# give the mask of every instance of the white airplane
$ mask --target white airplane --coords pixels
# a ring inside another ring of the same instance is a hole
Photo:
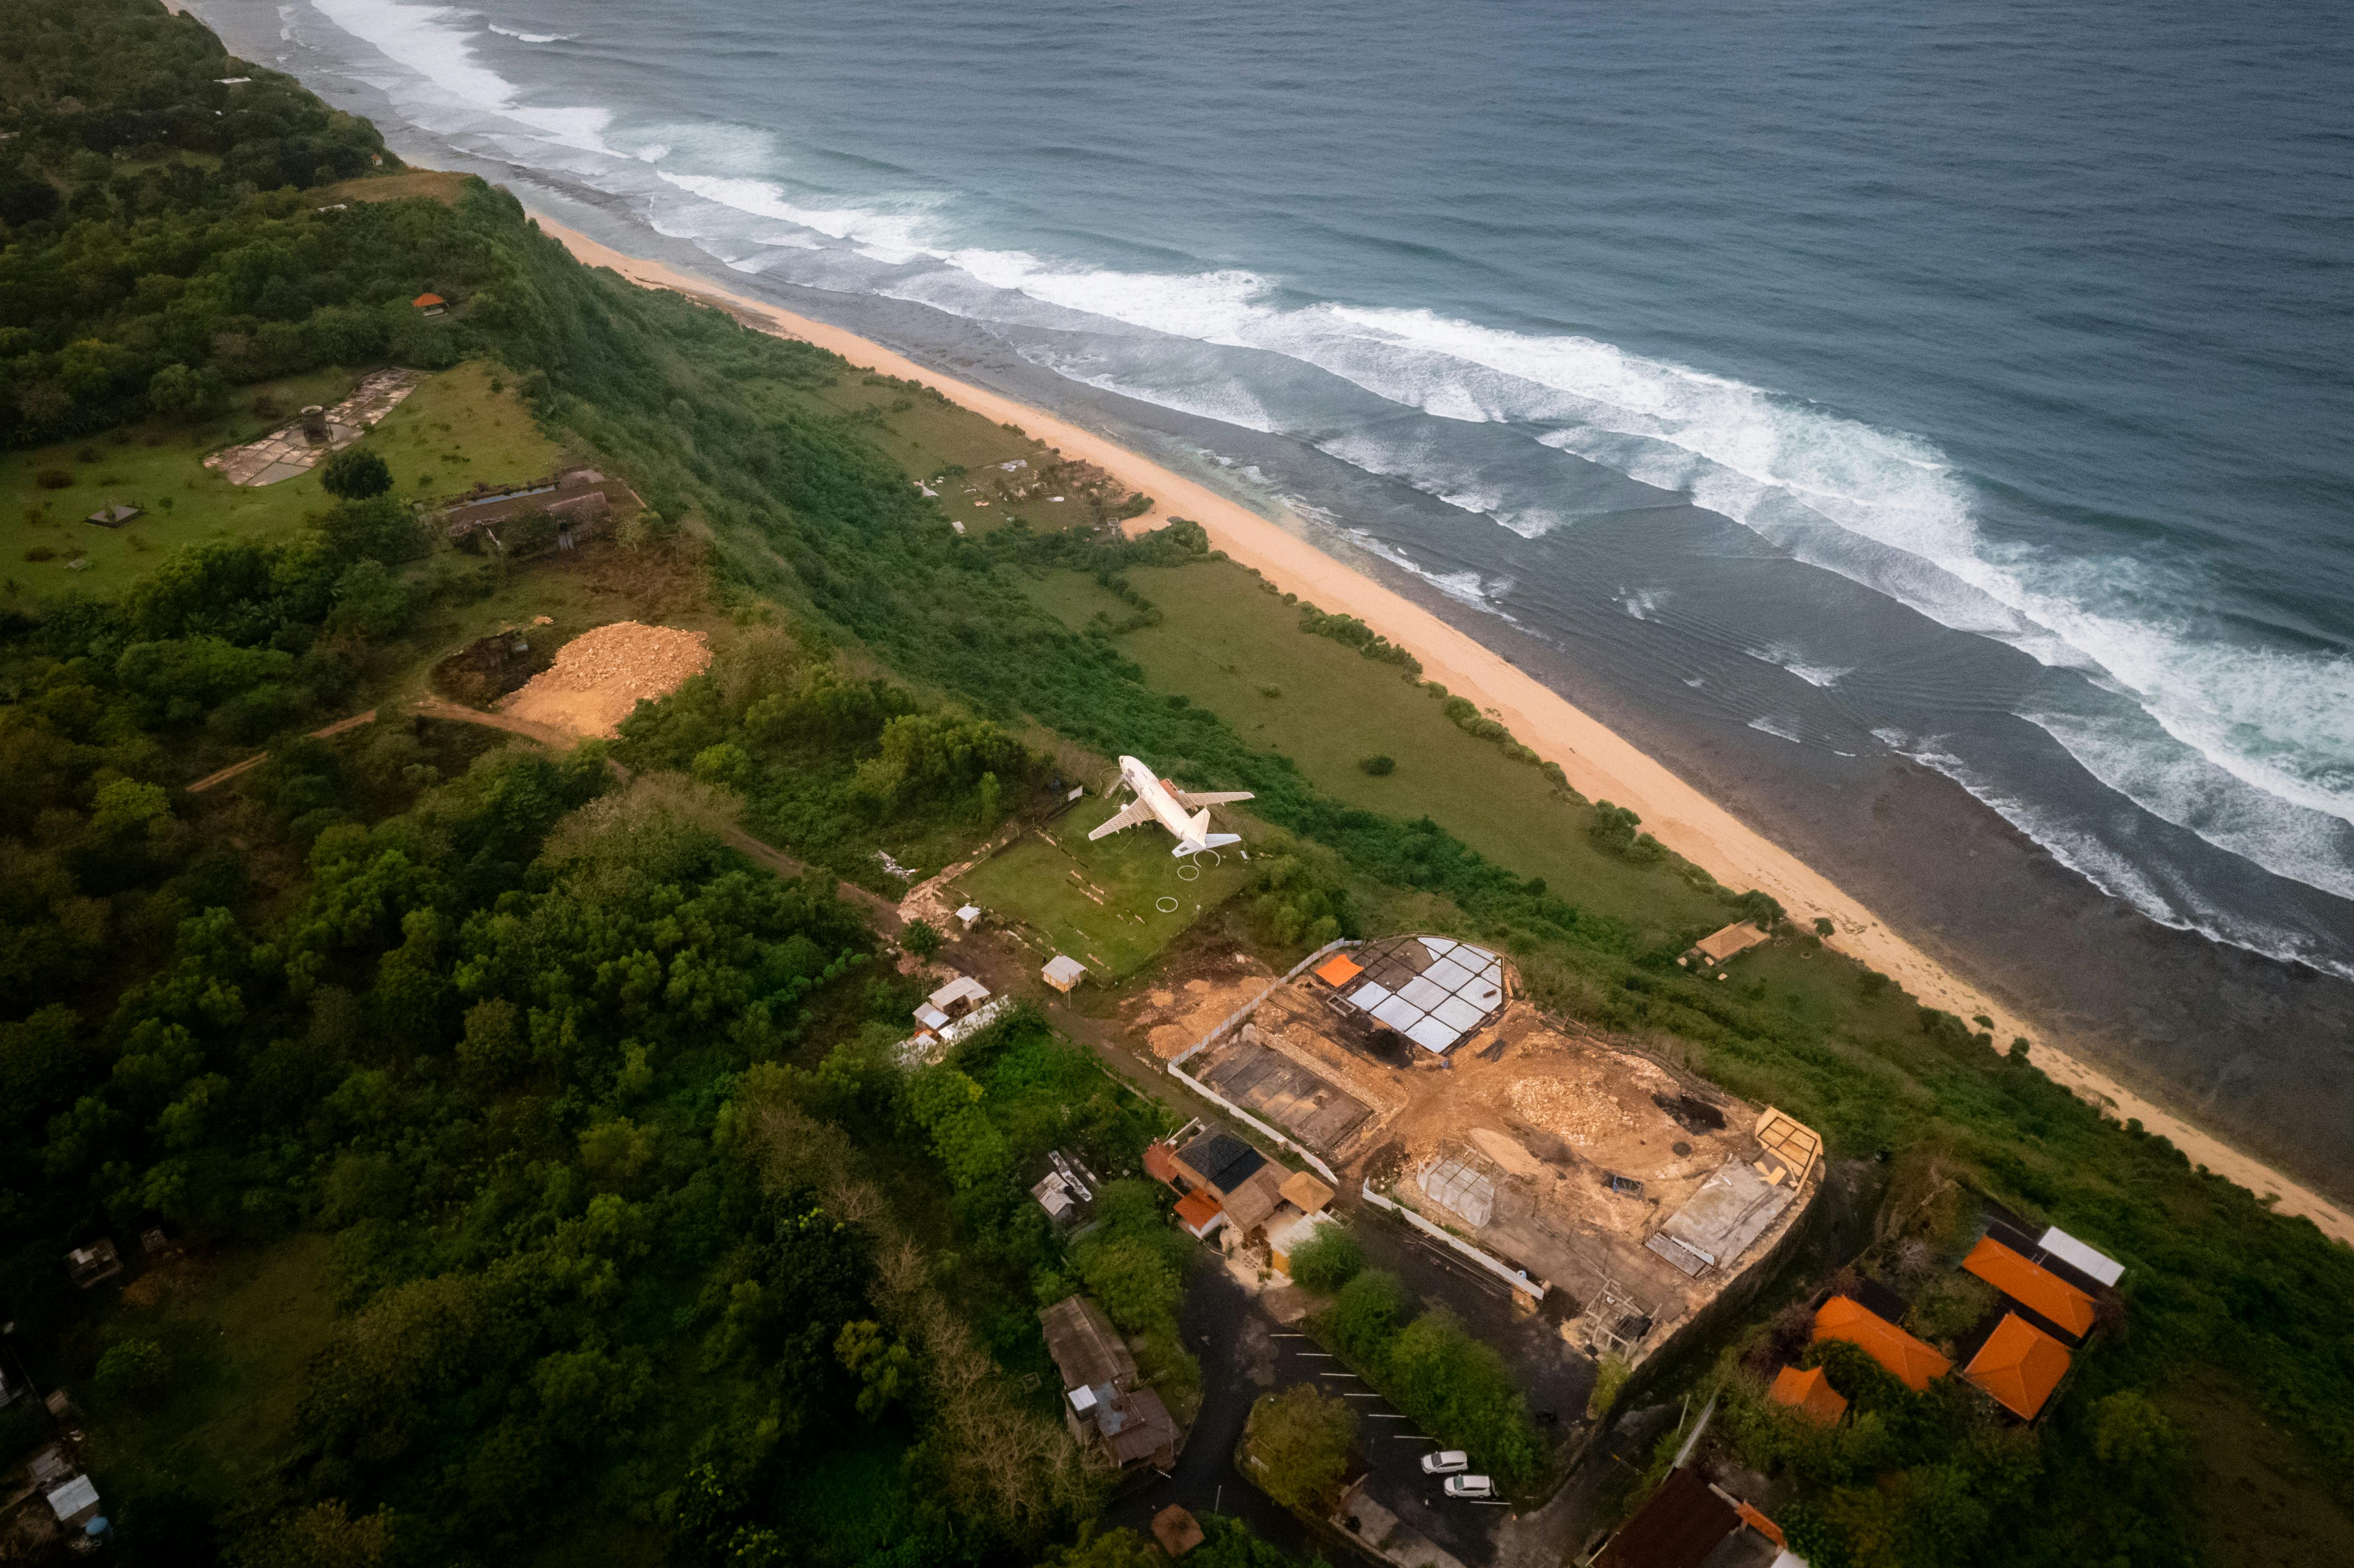
[[[1157,778],[1147,766],[1132,756],[1119,758],[1120,779],[1135,791],[1136,799],[1124,810],[1092,831],[1088,835],[1090,842],[1150,821],[1156,821],[1179,840],[1172,854],[1180,858],[1239,842],[1239,834],[1211,832],[1208,806],[1251,800],[1251,791],[1190,793],[1177,789],[1172,782]],[[1187,810],[1199,812],[1189,819]]]

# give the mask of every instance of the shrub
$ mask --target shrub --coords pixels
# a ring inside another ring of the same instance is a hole
[[[72,487],[74,477],[70,471],[63,468],[51,467],[39,470],[36,475],[36,482],[40,489],[58,490]]]
[[[162,1347],[151,1340],[132,1337],[116,1343],[101,1357],[94,1378],[99,1390],[110,1397],[137,1399],[151,1395],[164,1385],[170,1374],[169,1361]]]
[[[1396,766],[1394,759],[1387,755],[1376,754],[1361,758],[1359,768],[1366,774],[1373,777],[1384,777],[1394,773]]]
[[[44,562],[54,558],[57,553],[52,547],[44,545],[29,547],[25,553],[24,558],[29,562]]]
[[[902,935],[902,947],[917,958],[928,961],[939,951],[943,941],[942,933],[927,920],[918,918],[908,922]]]
[[[322,487],[329,493],[345,501],[366,500],[392,489],[392,475],[385,459],[373,450],[354,445],[330,457],[321,471]]]
[[[1322,1513],[1331,1508],[1347,1472],[1349,1455],[1357,1432],[1358,1416],[1344,1399],[1324,1395],[1314,1384],[1299,1384],[1280,1393],[1263,1395],[1252,1405],[1244,1444],[1254,1480],[1273,1499],[1285,1506]]]
[[[1325,1295],[1337,1293],[1362,1271],[1364,1262],[1362,1247],[1348,1231],[1337,1225],[1320,1226],[1313,1236],[1289,1256],[1291,1279],[1303,1288]]]

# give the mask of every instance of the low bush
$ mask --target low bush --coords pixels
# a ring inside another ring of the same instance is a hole
[[[1326,1225],[1289,1256],[1291,1277],[1300,1287],[1323,1295],[1336,1294],[1361,1272],[1365,1263],[1361,1246],[1348,1231],[1337,1225]]]
[[[1539,1481],[1544,1452],[1517,1383],[1494,1350],[1474,1340],[1450,1313],[1435,1309],[1405,1321],[1411,1301],[1397,1277],[1384,1270],[1364,1270],[1348,1283],[1321,1321],[1328,1340],[1375,1388],[1443,1445],[1468,1450],[1475,1467],[1494,1476],[1506,1489],[1526,1489]]]

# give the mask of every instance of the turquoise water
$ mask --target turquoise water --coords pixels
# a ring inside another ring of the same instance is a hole
[[[1294,504],[1328,547],[1409,573],[1475,630],[1606,711],[1643,715],[1647,745],[1752,779],[1764,820],[1910,757],[1953,779],[2105,894],[2169,927],[2354,977],[2354,74],[2346,26],[2313,6],[1748,5],[901,4],[885,7],[720,0],[494,0],[463,10],[375,0],[197,0],[236,41],[403,130],[395,142],[429,162],[436,149],[594,217],[615,244],[652,229],[754,287],[1016,389],[1164,440],[1249,494]]]

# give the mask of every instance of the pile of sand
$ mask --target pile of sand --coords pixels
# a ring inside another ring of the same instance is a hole
[[[1512,1083],[1507,1097],[1514,1111],[1529,1125],[1556,1134],[1575,1147],[1585,1148],[1633,1124],[1619,1105],[1591,1081],[1582,1082],[1557,1077],[1526,1077]]]
[[[712,657],[705,633],[622,621],[592,630],[571,641],[558,652],[550,668],[534,678],[500,705],[516,717],[556,726],[578,735],[611,737],[640,700],[659,700],[708,666]]]

